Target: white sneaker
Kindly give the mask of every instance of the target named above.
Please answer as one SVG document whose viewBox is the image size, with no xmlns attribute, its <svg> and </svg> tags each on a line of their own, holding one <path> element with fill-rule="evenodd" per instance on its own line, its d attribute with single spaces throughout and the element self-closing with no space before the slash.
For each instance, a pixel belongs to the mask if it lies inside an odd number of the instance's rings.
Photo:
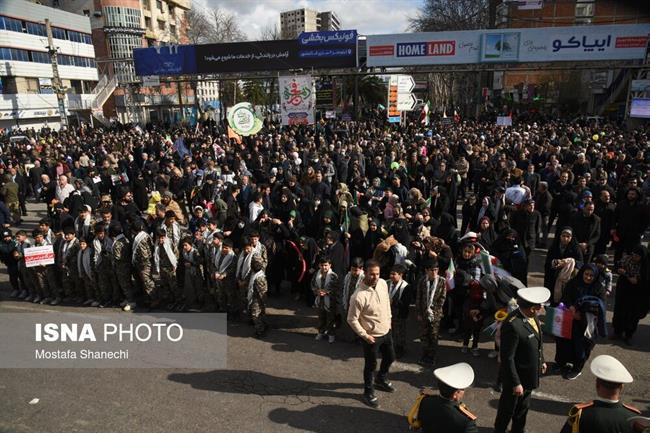
<svg viewBox="0 0 650 433">
<path fill-rule="evenodd" d="M 135 309 L 136 305 L 134 304 L 127 303 L 123 308 L 123 311 L 126 312 L 133 312 Z"/>
<path fill-rule="evenodd" d="M 491 359 L 497 358 L 498 354 L 499 353 L 495 350 L 493 350 L 489 352 L 487 356 Z"/>
<path fill-rule="evenodd" d="M 329 335 L 328 337 L 328 341 L 330 344 L 335 342 L 335 336 L 333 335 Z"/>
<path fill-rule="evenodd" d="M 315 338 L 316 341 L 319 341 L 323 339 L 325 335 L 321 333 L 318 333 Z"/>
</svg>

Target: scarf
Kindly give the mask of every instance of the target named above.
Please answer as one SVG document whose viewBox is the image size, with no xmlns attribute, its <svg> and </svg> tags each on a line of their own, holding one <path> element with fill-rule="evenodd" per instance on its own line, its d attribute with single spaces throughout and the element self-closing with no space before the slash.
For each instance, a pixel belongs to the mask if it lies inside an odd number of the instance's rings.
<svg viewBox="0 0 650 433">
<path fill-rule="evenodd" d="M 171 241 L 167 237 L 163 244 L 163 249 L 173 267 L 176 268 L 178 260 L 175 255 L 171 246 Z M 155 271 L 158 275 L 160 272 L 160 247 L 157 241 L 154 247 L 154 261 Z"/>
<path fill-rule="evenodd" d="M 77 216 L 75 224 L 77 232 L 77 233 L 81 234 L 84 238 L 88 236 L 90 232 L 91 222 L 91 216 L 89 215 L 82 221 L 79 216 L 78 218 Z"/>
<path fill-rule="evenodd" d="M 223 274 L 231 264 L 234 259 L 235 254 L 232 250 L 224 257 L 222 261 L 220 260 L 222 259 L 221 252 L 220 248 L 215 258 L 215 268 L 217 269 L 217 273 Z"/>
<path fill-rule="evenodd" d="M 68 249 L 72 247 L 76 242 L 78 242 L 77 238 L 74 238 L 73 240 L 65 242 L 62 247 L 62 256 L 64 259 L 66 258 Z"/>
<path fill-rule="evenodd" d="M 401 279 L 397 284 L 391 283 L 393 282 L 390 283 L 389 292 L 389 296 L 391 300 L 391 304 L 395 296 L 396 295 L 397 295 L 396 299 L 398 302 L 400 298 L 401 298 L 404 287 L 407 285 L 405 280 Z"/>
<path fill-rule="evenodd" d="M 427 317 L 431 322 L 434 319 L 433 314 L 435 313 L 431 309 L 436 292 L 437 294 L 437 289 L 438 283 L 441 277 L 437 275 L 433 281 L 427 279 L 426 284 L 427 284 L 426 297 L 426 311 Z"/>
<path fill-rule="evenodd" d="M 171 240 L 176 246 L 180 241 L 180 226 L 175 221 L 170 228 L 167 225 L 163 224 L 162 227 L 165 231 L 167 237 L 171 238 Z"/>
<path fill-rule="evenodd" d="M 252 252 L 246 255 L 244 253 L 240 254 L 237 264 L 236 273 L 237 279 L 241 280 L 245 280 L 247 276 L 248 276 L 250 272 L 251 262 L 254 252 Z"/>
<path fill-rule="evenodd" d="M 137 251 L 139 246 L 145 239 L 149 237 L 149 235 L 144 231 L 140 231 L 136 236 L 133 243 L 132 254 L 132 264 L 136 265 L 136 259 Z"/>
<path fill-rule="evenodd" d="M 264 275 L 264 270 L 260 270 L 253 274 L 249 281 L 248 285 L 247 298 L 247 307 L 249 308 L 252 303 L 254 292 L 254 284 L 256 280 L 260 277 Z"/>
<path fill-rule="evenodd" d="M 92 274 L 90 252 L 91 254 L 90 248 L 86 248 L 85 250 L 79 250 L 77 257 L 77 266 L 80 276 L 86 275 L 87 277 L 92 279 Z"/>
<path fill-rule="evenodd" d="M 364 274 L 365 273 L 361 272 L 354 286 L 354 290 L 350 294 L 350 284 L 353 276 L 349 273 L 345 276 L 344 281 L 342 297 L 343 311 L 348 311 L 348 305 L 350 296 L 357 290 L 361 282 L 364 278 Z"/>
<path fill-rule="evenodd" d="M 321 286 L 322 276 L 321 271 L 318 271 L 315 275 L 315 279 L 316 285 L 319 289 L 324 290 L 328 287 L 334 274 L 331 268 L 325 276 L 325 281 Z M 322 307 L 329 312 L 331 303 L 330 295 L 326 295 L 322 297 L 317 295 L 315 298 L 314 308 L 321 309 L 321 300 L 323 303 Z"/>
</svg>

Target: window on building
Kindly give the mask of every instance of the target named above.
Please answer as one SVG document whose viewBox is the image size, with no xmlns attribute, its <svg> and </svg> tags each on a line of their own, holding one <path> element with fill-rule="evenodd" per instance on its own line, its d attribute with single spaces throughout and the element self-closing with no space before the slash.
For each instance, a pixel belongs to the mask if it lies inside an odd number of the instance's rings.
<svg viewBox="0 0 650 433">
<path fill-rule="evenodd" d="M 58 55 L 57 56 L 57 61 L 59 65 L 65 66 L 69 66 L 74 64 L 74 61 L 72 57 L 73 56 L 60 54 Z"/>
<path fill-rule="evenodd" d="M 154 30 L 152 28 L 152 24 L 151 19 L 150 17 L 145 17 L 145 23 L 146 29 L 150 30 Z"/>
<path fill-rule="evenodd" d="M 26 29 L 28 34 L 36 35 L 41 36 L 47 36 L 46 31 L 45 25 L 43 24 L 30 22 L 26 22 Z"/>
<path fill-rule="evenodd" d="M 66 40 L 66 34 L 65 30 L 57 27 L 52 27 L 52 32 L 53 38 L 57 39 Z"/>
<path fill-rule="evenodd" d="M 105 21 L 107 27 L 118 27 L 137 28 L 141 28 L 140 21 L 141 17 L 139 9 L 111 6 L 104 7 Z"/>
<path fill-rule="evenodd" d="M 162 13 L 164 12 L 163 9 L 163 4 L 161 0 L 156 0 L 156 5 L 158 10 Z"/>
<path fill-rule="evenodd" d="M 29 52 L 26 50 L 17 49 L 9 48 L 0 48 L 0 60 L 23 61 L 29 62 Z"/>
<path fill-rule="evenodd" d="M 18 93 L 17 90 L 16 81 L 16 77 L 12 77 L 5 76 L 1 77 L 0 77 L 2 89 L 2 93 L 5 94 L 14 94 Z"/>
<path fill-rule="evenodd" d="M 175 7 L 174 7 L 170 5 L 168 6 L 169 10 L 169 14 L 171 18 L 175 18 L 176 17 L 175 12 Z"/>
<path fill-rule="evenodd" d="M 143 8 L 145 10 L 150 10 L 150 0 L 142 0 Z"/>
<path fill-rule="evenodd" d="M 165 29 L 165 23 L 164 21 L 158 20 L 158 29 L 162 31 L 166 30 Z"/>
<path fill-rule="evenodd" d="M 22 92 L 20 93 L 39 93 L 40 89 L 39 88 L 39 83 L 38 78 L 37 78 L 26 77 L 21 80 L 23 85 Z"/>
<path fill-rule="evenodd" d="M 8 17 L 0 16 L 0 29 L 19 32 L 23 31 L 22 21 Z"/>
<path fill-rule="evenodd" d="M 48 53 L 44 52 L 31 51 L 31 61 L 37 63 L 50 63 L 50 58 Z"/>
<path fill-rule="evenodd" d="M 590 24 L 594 15 L 595 1 L 593 0 L 577 0 L 575 10 L 576 24 Z"/>
<path fill-rule="evenodd" d="M 170 33 L 173 37 L 177 37 L 177 33 L 176 26 L 170 25 Z"/>
</svg>

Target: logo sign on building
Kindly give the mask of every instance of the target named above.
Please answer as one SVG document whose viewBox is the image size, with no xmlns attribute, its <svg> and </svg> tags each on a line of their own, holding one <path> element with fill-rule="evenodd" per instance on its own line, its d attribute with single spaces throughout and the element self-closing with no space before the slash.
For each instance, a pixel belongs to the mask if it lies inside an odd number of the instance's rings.
<svg viewBox="0 0 650 433">
<path fill-rule="evenodd" d="M 25 247 L 24 252 L 25 264 L 27 268 L 39 266 L 51 265 L 55 263 L 55 258 L 52 244 L 44 246 L 38 246 L 26 248 Z"/>
<path fill-rule="evenodd" d="M 280 108 L 283 125 L 310 125 L 314 123 L 315 94 L 313 81 L 311 75 L 300 75 L 298 76 L 283 76 L 279 77 L 280 100 Z"/>
<path fill-rule="evenodd" d="M 487 30 L 378 35 L 367 36 L 367 66 L 372 67 L 391 67 L 417 65 L 473 64 L 487 62 L 536 62 L 634 60 L 643 59 L 650 31 L 650 24 L 582 26 L 543 28 L 510 29 L 501 31 Z"/>
<path fill-rule="evenodd" d="M 255 134 L 260 131 L 263 125 L 263 121 L 256 116 L 254 108 L 250 103 L 244 102 L 235 105 L 228 110 L 227 118 L 229 126 L 238 134 L 243 136 L 247 136 Z"/>
</svg>

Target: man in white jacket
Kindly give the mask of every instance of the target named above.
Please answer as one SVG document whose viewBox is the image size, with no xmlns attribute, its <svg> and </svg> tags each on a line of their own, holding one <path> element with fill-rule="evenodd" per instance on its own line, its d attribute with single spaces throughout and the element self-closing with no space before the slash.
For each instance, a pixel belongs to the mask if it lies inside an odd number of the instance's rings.
<svg viewBox="0 0 650 433">
<path fill-rule="evenodd" d="M 350 300 L 347 320 L 352 328 L 363 340 L 364 357 L 365 361 L 364 370 L 364 401 L 371 407 L 378 408 L 378 400 L 374 392 L 374 387 L 387 392 L 395 392 L 394 388 L 387 378 L 388 371 L 395 358 L 391 329 L 391 307 L 390 298 L 386 281 L 380 278 L 380 264 L 374 260 L 368 260 L 365 265 L 364 279 Z M 382 353 L 382 360 L 377 376 L 373 379 L 377 363 L 378 352 Z"/>
</svg>

